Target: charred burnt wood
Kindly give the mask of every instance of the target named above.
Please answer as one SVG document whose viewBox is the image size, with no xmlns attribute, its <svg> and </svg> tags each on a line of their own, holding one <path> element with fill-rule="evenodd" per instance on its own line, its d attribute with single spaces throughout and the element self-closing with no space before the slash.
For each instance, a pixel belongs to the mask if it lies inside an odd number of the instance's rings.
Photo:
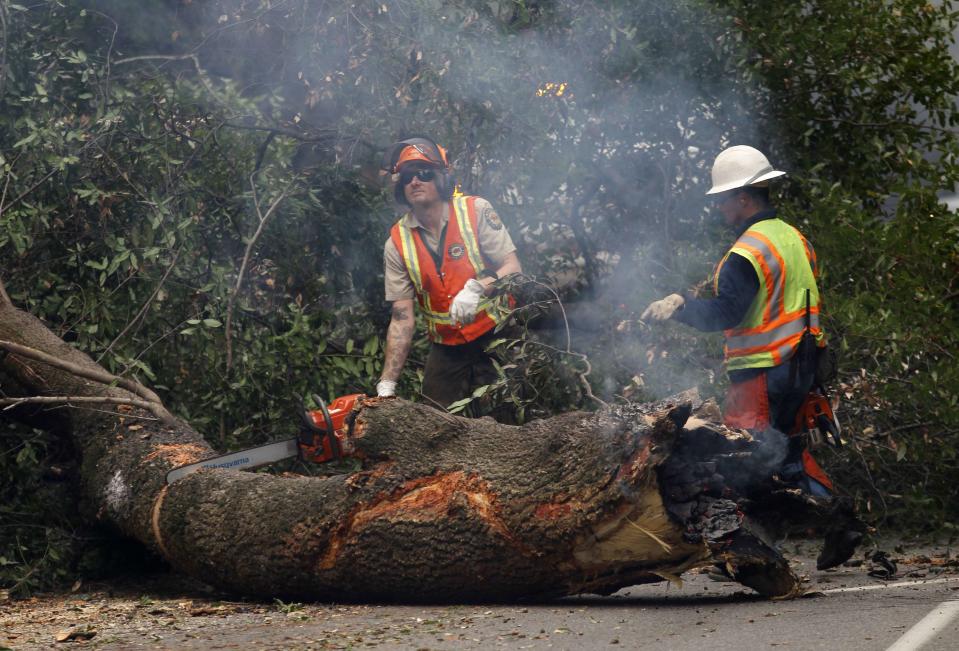
<svg viewBox="0 0 959 651">
<path fill-rule="evenodd" d="M 658 470 L 666 509 L 675 520 L 685 524 L 685 539 L 689 542 L 705 542 L 718 558 L 726 559 L 725 569 L 732 577 L 764 594 L 772 594 L 790 583 L 788 566 L 780 563 L 772 541 L 789 533 L 814 528 L 825 529 L 825 544 L 817 562 L 818 569 L 825 569 L 849 560 L 867 529 L 856 515 L 851 500 L 845 497 L 826 498 L 811 496 L 777 476 L 784 449 L 780 440 L 756 437 L 745 431 L 732 431 L 713 422 L 691 418 L 682 430 L 669 456 Z M 699 411 L 714 415 L 719 412 L 714 405 L 705 405 Z"/>
<path fill-rule="evenodd" d="M 164 481 L 167 470 L 217 454 L 190 425 L 180 420 L 165 424 L 132 407 L 67 412 L 67 425 L 82 459 L 82 498 L 90 517 L 153 549 L 177 569 L 222 589 L 250 596 L 333 600 L 464 601 L 555 596 L 588 592 L 608 593 L 633 584 L 673 579 L 693 568 L 720 563 L 737 579 L 772 598 L 798 595 L 800 582 L 768 540 L 759 521 L 749 511 L 754 502 L 730 488 L 723 473 L 750 473 L 748 436 L 692 415 L 693 394 L 654 404 L 619 407 L 594 413 L 568 413 L 515 428 L 487 419 L 466 419 L 398 399 L 366 399 L 358 407 L 353 440 L 364 467 L 358 472 L 324 477 L 281 476 L 219 469 L 196 472 L 169 486 Z M 0 363 L 0 372 L 14 378 L 22 389 L 39 394 L 131 396 L 125 389 L 101 385 L 39 361 L 9 354 Z M 99 368 L 91 359 L 51 333 L 39 320 L 0 301 L 0 335 L 89 369 Z"/>
</svg>

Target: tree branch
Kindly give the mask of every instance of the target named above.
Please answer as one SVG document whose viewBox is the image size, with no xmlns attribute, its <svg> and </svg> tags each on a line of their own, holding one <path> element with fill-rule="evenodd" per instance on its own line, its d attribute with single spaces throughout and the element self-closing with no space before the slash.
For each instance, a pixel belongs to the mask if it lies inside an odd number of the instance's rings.
<svg viewBox="0 0 959 651">
<path fill-rule="evenodd" d="M 250 183 L 253 194 L 253 202 L 259 221 L 257 228 L 253 235 L 249 240 L 239 269 L 236 282 L 228 303 L 224 327 L 226 348 L 226 373 L 228 378 L 231 371 L 233 359 L 232 354 L 232 319 L 237 298 L 241 289 L 247 267 L 253 250 L 267 223 L 281 202 L 287 197 L 297 180 L 296 176 L 288 183 L 270 205 L 265 213 L 263 213 L 257 196 L 255 180 L 256 170 L 250 176 Z"/>
<path fill-rule="evenodd" d="M 175 253 L 173 259 L 151 295 L 143 305 L 136 315 L 114 339 L 104 351 L 100 355 L 96 361 L 99 364 L 102 359 L 111 351 L 116 344 L 143 316 L 152 304 L 155 298 L 158 294 L 175 266 L 182 250 L 182 245 Z"/>
<path fill-rule="evenodd" d="M 172 424 L 175 420 L 162 404 L 161 400 L 152 390 L 133 380 L 118 377 L 100 369 L 85 368 L 77 364 L 63 360 L 33 348 L 5 340 L 0 340 L 0 348 L 20 356 L 38 361 L 69 372 L 74 375 L 108 385 L 115 385 L 145 399 L 144 407 L 150 411 L 166 424 Z"/>
<path fill-rule="evenodd" d="M 114 397 L 68 396 L 32 396 L 28 397 L 0 399 L 0 406 L 3 406 L 5 411 L 23 404 L 50 404 L 70 406 L 71 402 L 78 404 L 85 403 L 126 405 L 135 406 L 155 413 L 155 403 L 135 399 Z"/>
<path fill-rule="evenodd" d="M 7 3 L 0 3 L 0 33 L 0 39 L 2 39 L 2 46 L 0 46 L 0 97 L 2 97 L 5 89 L 7 74 L 7 56 L 8 34 L 8 26 Z"/>
<path fill-rule="evenodd" d="M 200 67 L 198 57 L 194 54 L 186 54 L 182 55 L 145 55 L 130 57 L 113 61 L 113 65 L 118 65 L 140 61 L 157 60 L 168 61 L 191 60 L 199 70 Z"/>
<path fill-rule="evenodd" d="M 278 135 L 287 137 L 304 142 L 322 142 L 330 140 L 336 137 L 336 131 L 331 129 L 327 135 L 312 136 L 281 128 L 257 125 L 244 125 L 228 122 L 224 122 L 223 126 L 242 130 L 261 131 L 267 132 L 273 135 Z"/>
</svg>

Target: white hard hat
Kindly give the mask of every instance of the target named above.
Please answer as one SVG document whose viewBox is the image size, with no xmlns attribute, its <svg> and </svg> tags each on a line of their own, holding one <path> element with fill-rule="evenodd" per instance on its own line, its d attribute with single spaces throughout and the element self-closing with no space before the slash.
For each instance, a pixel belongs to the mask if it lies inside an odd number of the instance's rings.
<svg viewBox="0 0 959 651">
<path fill-rule="evenodd" d="M 765 155 L 755 148 L 744 145 L 738 145 L 727 148 L 716 157 L 711 172 L 713 186 L 706 194 L 711 195 L 743 187 L 761 184 L 772 179 L 785 175 L 785 172 L 774 170 Z"/>
</svg>

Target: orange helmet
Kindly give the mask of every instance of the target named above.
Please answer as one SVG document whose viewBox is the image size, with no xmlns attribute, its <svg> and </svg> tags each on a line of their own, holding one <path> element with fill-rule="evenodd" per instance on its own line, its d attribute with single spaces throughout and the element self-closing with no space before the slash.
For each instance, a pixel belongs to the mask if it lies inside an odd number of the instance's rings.
<svg viewBox="0 0 959 651">
<path fill-rule="evenodd" d="M 395 143 L 385 152 L 382 167 L 386 172 L 393 174 L 398 173 L 400 168 L 406 163 L 414 161 L 421 161 L 449 171 L 450 166 L 445 149 L 426 137 L 414 137 Z"/>
</svg>

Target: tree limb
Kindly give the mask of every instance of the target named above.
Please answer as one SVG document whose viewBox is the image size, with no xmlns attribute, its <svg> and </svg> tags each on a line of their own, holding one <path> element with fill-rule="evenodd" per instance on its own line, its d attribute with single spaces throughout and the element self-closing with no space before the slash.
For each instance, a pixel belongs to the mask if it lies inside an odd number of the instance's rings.
<svg viewBox="0 0 959 651">
<path fill-rule="evenodd" d="M 156 404 L 142 400 L 116 397 L 72 396 L 28 396 L 30 397 L 8 398 L 0 399 L 0 406 L 3 406 L 5 411 L 23 404 L 46 404 L 65 405 L 85 403 L 126 405 L 135 406 L 153 412 Z"/>
<path fill-rule="evenodd" d="M 182 55 L 145 55 L 137 56 L 114 60 L 112 65 L 119 65 L 133 62 L 155 60 L 170 61 L 191 60 L 199 70 L 199 61 L 196 55 L 191 53 Z"/>
<path fill-rule="evenodd" d="M 228 122 L 224 122 L 223 126 L 242 130 L 261 131 L 267 132 L 274 136 L 279 135 L 303 142 L 322 142 L 334 139 L 337 133 L 331 129 L 329 134 L 315 136 L 311 136 L 291 130 L 274 127 L 258 125 L 245 125 Z"/>
<path fill-rule="evenodd" d="M 163 406 L 159 397 L 151 390 L 134 380 L 118 377 L 98 368 L 84 367 L 63 360 L 33 348 L 5 340 L 0 340 L 0 348 L 17 355 L 38 361 L 69 372 L 77 376 L 107 385 L 115 385 L 145 399 L 145 408 L 149 410 L 163 422 L 169 424 L 174 422 L 174 418 Z"/>
<path fill-rule="evenodd" d="M 458 602 L 588 593 L 608 594 L 628 585 L 656 581 L 699 567 L 721 563 L 735 579 L 769 597 L 790 598 L 802 592 L 801 582 L 778 551 L 757 532 L 769 525 L 806 528 L 834 505 L 771 489 L 752 461 L 760 443 L 693 416 L 693 396 L 676 396 L 660 404 L 612 407 L 593 413 L 573 412 L 514 427 L 483 419 L 463 419 L 402 399 L 365 399 L 356 404 L 348 448 L 363 465 L 360 470 L 331 478 L 279 476 L 220 468 L 193 473 L 169 484 L 168 470 L 215 456 L 215 452 L 187 422 L 145 422 L 135 436 L 122 436 L 125 415 L 114 410 L 73 408 L 63 414 L 81 460 L 83 498 L 96 518 L 150 547 L 178 569 L 222 589 L 255 596 L 324 600 L 441 600 Z M 0 336 L 85 370 L 84 376 L 111 377 L 85 354 L 56 337 L 38 319 L 7 305 L 0 307 Z M 7 354 L 0 367 L 17 378 L 25 392 L 62 396 L 131 398 L 35 360 Z M 754 495 L 778 499 L 765 512 Z M 382 563 L 390 553 L 402 555 L 408 562 Z"/>
<path fill-rule="evenodd" d="M 7 3 L 0 3 L 0 39 L 2 39 L 2 46 L 0 46 L 0 97 L 2 97 L 5 89 L 7 74 L 7 59 L 8 27 Z"/>
</svg>

